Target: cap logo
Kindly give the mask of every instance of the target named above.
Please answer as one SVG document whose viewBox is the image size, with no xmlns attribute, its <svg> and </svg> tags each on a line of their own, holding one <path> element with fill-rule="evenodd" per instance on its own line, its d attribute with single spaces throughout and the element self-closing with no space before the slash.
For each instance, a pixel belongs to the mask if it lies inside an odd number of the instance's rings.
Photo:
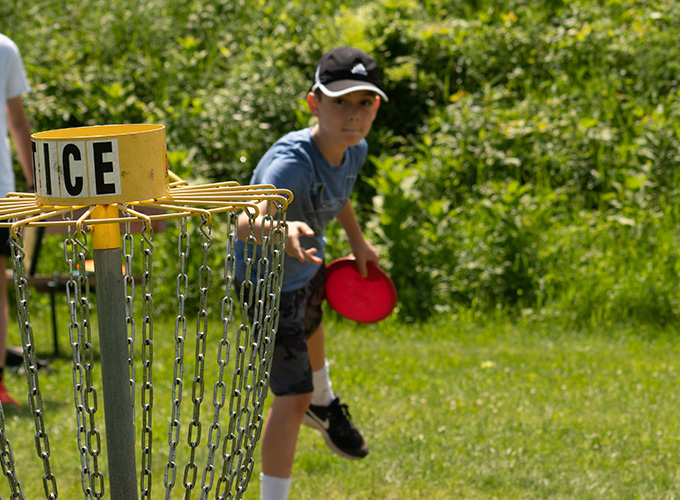
<svg viewBox="0 0 680 500">
<path fill-rule="evenodd" d="M 351 69 L 351 73 L 354 74 L 359 74 L 363 76 L 368 76 L 368 74 L 367 70 L 363 64 L 364 63 L 358 63 Z"/>
</svg>

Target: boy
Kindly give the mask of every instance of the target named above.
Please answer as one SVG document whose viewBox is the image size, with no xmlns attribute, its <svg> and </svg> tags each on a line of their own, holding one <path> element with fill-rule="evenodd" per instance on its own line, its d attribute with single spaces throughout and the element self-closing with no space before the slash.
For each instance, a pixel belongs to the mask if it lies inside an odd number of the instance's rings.
<svg viewBox="0 0 680 500">
<path fill-rule="evenodd" d="M 324 253 L 326 224 L 335 217 L 346 233 L 361 274 L 366 275 L 367 262 L 379 263 L 378 252 L 365 239 L 349 200 L 357 176 L 367 157 L 367 144 L 365 140 L 382 100 L 388 100 L 381 88 L 376 62 L 367 53 L 352 47 L 339 47 L 323 55 L 316 68 L 313 86 L 307 96 L 308 108 L 318 121 L 313 127 L 290 133 L 278 140 L 261 159 L 253 174 L 251 184 L 270 184 L 293 191 L 294 199 L 287 209 L 288 231 L 279 321 L 271 369 L 270 387 L 274 397 L 263 430 L 261 446 L 262 465 L 261 500 L 285 500 L 288 494 L 299 427 L 303 423 L 319 430 L 332 450 L 345 458 L 357 459 L 368 455 L 368 448 L 361 435 L 352 424 L 347 408 L 333 392 L 326 358 L 321 304 L 324 298 L 325 278 Z M 248 227 L 248 217 L 243 213 L 239 218 L 239 239 L 237 245 L 237 278 L 242 281 L 245 277 L 243 254 Z M 257 233 L 263 221 L 259 217 L 255 224 Z M 265 213 L 266 201 L 260 205 L 261 213 Z"/>
<path fill-rule="evenodd" d="M 25 177 L 28 183 L 29 190 L 33 190 L 33 174 L 30 126 L 23 104 L 22 95 L 30 90 L 18 48 L 7 36 L 0 34 L 0 99 L 2 103 L 0 114 L 0 197 L 5 197 L 7 193 L 15 190 L 15 179 L 8 136 L 8 129 L 11 136 Z M 3 406 L 19 406 L 18 402 L 9 396 L 4 387 L 3 378 L 6 356 L 6 343 L 9 318 L 9 308 L 6 277 L 7 259 L 11 254 L 8 228 L 0 228 L 0 401 Z"/>
</svg>

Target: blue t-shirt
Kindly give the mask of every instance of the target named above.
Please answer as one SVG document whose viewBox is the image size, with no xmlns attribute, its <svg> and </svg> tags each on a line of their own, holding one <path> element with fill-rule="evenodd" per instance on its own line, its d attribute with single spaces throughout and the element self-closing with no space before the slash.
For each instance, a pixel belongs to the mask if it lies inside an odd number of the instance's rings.
<svg viewBox="0 0 680 500">
<path fill-rule="evenodd" d="M 330 165 L 321 154 L 311 135 L 311 127 L 287 134 L 276 142 L 263 156 L 253 173 L 250 184 L 271 184 L 280 189 L 288 189 L 293 192 L 294 197 L 293 202 L 287 207 L 286 221 L 304 221 L 314 230 L 315 236 L 302 238 L 301 243 L 304 248 L 317 248 L 316 256 L 324 259 L 326 240 L 324 235 L 326 226 L 344 207 L 349 198 L 361 169 L 367 157 L 368 147 L 365 139 L 346 150 L 342 165 L 338 167 Z M 284 278 L 282 292 L 300 289 L 315 275 L 319 267 L 309 262 L 302 263 L 286 254 L 284 264 Z M 236 277 L 240 280 L 245 279 L 245 265 L 243 256 L 245 244 L 242 240 L 236 240 Z"/>
</svg>

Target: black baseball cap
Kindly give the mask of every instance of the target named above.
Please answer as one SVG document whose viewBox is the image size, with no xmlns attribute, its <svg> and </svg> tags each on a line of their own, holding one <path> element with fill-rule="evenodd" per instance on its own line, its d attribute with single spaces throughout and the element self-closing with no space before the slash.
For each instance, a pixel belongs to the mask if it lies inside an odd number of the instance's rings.
<svg viewBox="0 0 680 500">
<path fill-rule="evenodd" d="M 356 48 L 348 46 L 343 46 L 332 50 L 324 54 L 319 61 L 316 68 L 312 90 L 320 89 L 324 94 L 330 97 L 338 97 L 359 90 L 367 90 L 377 93 L 383 100 L 388 101 L 388 97 L 382 90 L 376 61 L 366 53 Z"/>
</svg>

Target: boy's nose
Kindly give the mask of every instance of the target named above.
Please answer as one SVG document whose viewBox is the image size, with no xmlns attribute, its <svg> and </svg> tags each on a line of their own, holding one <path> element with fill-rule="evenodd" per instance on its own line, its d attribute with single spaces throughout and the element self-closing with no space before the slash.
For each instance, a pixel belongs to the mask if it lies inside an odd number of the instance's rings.
<svg viewBox="0 0 680 500">
<path fill-rule="evenodd" d="M 360 119 L 359 107 L 353 107 L 349 110 L 348 117 L 349 119 L 355 121 Z"/>
</svg>

